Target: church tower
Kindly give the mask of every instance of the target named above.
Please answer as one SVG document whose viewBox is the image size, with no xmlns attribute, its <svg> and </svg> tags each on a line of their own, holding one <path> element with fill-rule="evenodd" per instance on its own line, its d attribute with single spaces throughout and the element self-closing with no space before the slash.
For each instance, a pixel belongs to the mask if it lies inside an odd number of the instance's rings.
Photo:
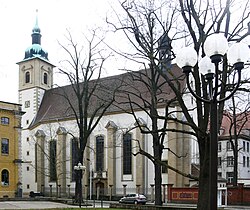
<svg viewBox="0 0 250 210">
<path fill-rule="evenodd" d="M 41 46 L 41 31 L 38 25 L 38 19 L 36 16 L 35 26 L 33 27 L 31 36 L 32 38 L 32 45 L 26 49 L 24 59 L 16 64 L 20 65 L 19 66 L 19 103 L 22 104 L 22 109 L 25 113 L 22 117 L 22 147 L 21 151 L 22 155 L 22 174 L 26 174 L 22 178 L 23 196 L 27 195 L 31 191 L 37 191 L 35 169 L 35 144 L 33 138 L 28 129 L 30 124 L 36 115 L 38 111 L 41 102 L 45 91 L 52 88 L 53 82 L 53 71 L 54 65 L 49 62 L 48 58 L 48 54 Z"/>
<path fill-rule="evenodd" d="M 23 60 L 17 63 L 19 66 L 19 101 L 23 106 L 25 112 L 26 112 L 25 116 L 29 111 L 29 118 L 25 117 L 30 122 L 38 110 L 42 98 L 45 90 L 50 89 L 53 83 L 53 69 L 54 65 L 51 64 L 48 59 L 48 54 L 41 46 L 41 31 L 38 25 L 38 18 L 36 18 L 36 22 L 34 27 L 32 30 L 32 45 L 25 50 L 25 56 Z M 30 123 L 25 123 L 22 127 L 27 127 Z"/>
</svg>

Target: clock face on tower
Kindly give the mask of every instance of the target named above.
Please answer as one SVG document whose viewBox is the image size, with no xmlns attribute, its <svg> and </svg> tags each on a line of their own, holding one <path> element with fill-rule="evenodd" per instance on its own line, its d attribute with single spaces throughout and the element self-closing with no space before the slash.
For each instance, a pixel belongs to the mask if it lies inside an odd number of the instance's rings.
<svg viewBox="0 0 250 210">
<path fill-rule="evenodd" d="M 29 108 L 30 106 L 30 101 L 28 100 L 29 101 L 25 101 L 25 108 Z"/>
</svg>

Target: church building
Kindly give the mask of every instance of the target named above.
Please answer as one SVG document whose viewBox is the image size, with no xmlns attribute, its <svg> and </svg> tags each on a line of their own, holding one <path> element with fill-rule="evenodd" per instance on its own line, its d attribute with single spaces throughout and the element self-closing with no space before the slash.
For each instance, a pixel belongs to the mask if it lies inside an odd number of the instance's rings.
<svg viewBox="0 0 250 210">
<path fill-rule="evenodd" d="M 53 70 L 54 66 L 48 59 L 48 53 L 41 47 L 41 31 L 37 22 L 32 30 L 32 46 L 26 49 L 24 59 L 17 63 L 19 67 L 19 102 L 23 107 L 24 114 L 22 118 L 22 182 L 23 196 L 28 196 L 30 191 L 46 193 L 46 195 L 69 196 L 74 194 L 76 175 L 74 168 L 77 164 L 76 152 L 78 145 L 77 135 L 78 131 L 76 121 L 65 100 L 61 95 L 61 88 L 53 88 Z M 83 176 L 83 193 L 86 198 L 91 198 L 100 194 L 121 196 L 125 193 L 142 193 L 150 196 L 154 190 L 154 167 L 151 161 L 142 155 L 134 155 L 138 150 L 138 141 L 142 148 L 152 154 L 152 135 L 142 134 L 140 128 L 134 128 L 137 123 L 151 127 L 151 122 L 146 113 L 141 110 L 136 110 L 137 120 L 130 114 L 124 111 L 125 107 L 119 109 L 115 106 L 110 106 L 90 136 L 87 147 L 84 152 L 84 163 L 86 170 Z M 168 132 L 163 143 L 166 148 L 171 148 L 172 152 L 164 150 L 162 160 L 179 170 L 189 174 L 190 168 L 190 143 L 187 137 L 182 133 Z M 163 186 L 169 183 L 179 186 L 186 186 L 189 180 L 164 167 L 162 167 L 162 182 Z M 105 83 L 114 84 L 120 79 L 128 77 L 128 73 L 100 79 Z M 170 112 L 179 113 L 177 117 L 183 118 L 177 104 L 172 106 Z M 175 122 L 169 122 L 168 127 L 175 129 L 179 125 Z M 175 74 L 181 74 L 181 69 L 172 64 Z M 71 85 L 63 87 L 64 91 L 71 92 Z M 159 106 L 158 112 L 165 113 L 164 106 Z M 183 158 L 178 158 L 174 154 L 188 154 Z M 167 86 L 166 89 L 171 97 L 171 90 Z M 72 101 L 77 100 L 72 96 Z"/>
</svg>

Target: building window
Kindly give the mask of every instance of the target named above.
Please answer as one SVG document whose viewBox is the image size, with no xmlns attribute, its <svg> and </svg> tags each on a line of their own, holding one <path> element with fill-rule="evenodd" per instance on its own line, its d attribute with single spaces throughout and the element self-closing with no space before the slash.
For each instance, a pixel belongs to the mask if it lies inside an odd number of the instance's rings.
<svg viewBox="0 0 250 210">
<path fill-rule="evenodd" d="M 7 117 L 1 117 L 1 124 L 4 125 L 8 125 L 9 123 L 9 118 Z"/>
<path fill-rule="evenodd" d="M 29 137 L 28 138 L 27 136 L 26 141 L 29 142 Z"/>
<path fill-rule="evenodd" d="M 230 141 L 227 141 L 227 151 L 233 150 L 232 149 L 232 145 Z"/>
<path fill-rule="evenodd" d="M 227 166 L 233 166 L 234 165 L 234 161 L 233 156 L 228 156 L 227 159 Z"/>
<path fill-rule="evenodd" d="M 72 181 L 76 181 L 77 175 L 75 169 L 74 171 L 74 166 L 76 166 L 77 165 L 79 161 L 78 159 L 78 155 L 79 149 L 78 142 L 77 138 L 73 138 L 71 141 L 71 164 L 72 178 L 71 176 Z"/>
<path fill-rule="evenodd" d="M 9 174 L 8 170 L 4 169 L 3 171 L 2 169 L 1 178 L 1 182 L 2 186 L 8 186 L 9 184 Z"/>
<path fill-rule="evenodd" d="M 219 142 L 218 145 L 218 152 L 222 151 L 221 150 L 221 142 Z"/>
<path fill-rule="evenodd" d="M 28 157 L 30 153 L 29 152 L 28 150 L 26 153 L 26 154 Z"/>
<path fill-rule="evenodd" d="M 168 173 L 168 169 L 167 164 L 168 166 L 168 160 L 163 160 L 162 162 L 166 164 L 167 165 L 162 165 L 162 173 Z"/>
<path fill-rule="evenodd" d="M 246 165 L 246 158 L 247 157 L 243 156 L 243 167 L 247 166 Z"/>
<path fill-rule="evenodd" d="M 243 141 L 243 151 L 247 150 L 246 149 L 246 144 L 245 143 L 247 142 Z"/>
<path fill-rule="evenodd" d="M 26 72 L 25 75 L 25 83 L 30 83 L 30 72 Z"/>
<path fill-rule="evenodd" d="M 9 140 L 5 138 L 4 137 L 1 141 L 1 154 L 4 155 L 8 155 L 9 153 Z"/>
<path fill-rule="evenodd" d="M 247 157 L 247 167 L 249 167 L 249 157 Z"/>
<path fill-rule="evenodd" d="M 43 80 L 44 84 L 48 84 L 48 75 L 49 74 L 45 73 L 43 75 Z"/>
<path fill-rule="evenodd" d="M 27 189 L 30 189 L 30 185 L 28 183 L 27 185 Z"/>
<path fill-rule="evenodd" d="M 27 169 L 28 172 L 29 170 L 29 166 L 28 165 L 26 169 Z"/>
<path fill-rule="evenodd" d="M 249 152 L 249 142 L 247 142 L 247 152 Z"/>
<path fill-rule="evenodd" d="M 227 172 L 226 175 L 228 183 L 232 183 L 234 175 L 233 172 Z"/>
<path fill-rule="evenodd" d="M 99 136 L 97 137 L 96 138 L 96 171 L 103 171 L 104 165 L 104 140 L 103 136 Z"/>
<path fill-rule="evenodd" d="M 132 141 L 131 134 L 127 133 L 128 134 L 123 135 L 123 174 L 132 174 Z"/>
<path fill-rule="evenodd" d="M 221 157 L 218 157 L 218 167 L 221 167 L 222 163 L 222 161 Z"/>
<path fill-rule="evenodd" d="M 26 120 L 26 124 L 28 125 L 29 124 L 29 120 Z"/>
<path fill-rule="evenodd" d="M 49 171 L 50 181 L 56 181 L 57 177 L 56 170 L 56 142 L 55 140 L 51 140 L 49 144 Z"/>
</svg>

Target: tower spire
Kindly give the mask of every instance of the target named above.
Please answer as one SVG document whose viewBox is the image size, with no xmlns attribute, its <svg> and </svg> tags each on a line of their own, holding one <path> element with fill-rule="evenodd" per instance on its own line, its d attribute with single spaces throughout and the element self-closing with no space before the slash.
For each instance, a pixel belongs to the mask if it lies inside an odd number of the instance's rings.
<svg viewBox="0 0 250 210">
<path fill-rule="evenodd" d="M 33 27 L 31 36 L 32 38 L 32 46 L 28 47 L 25 52 L 25 59 L 36 57 L 40 57 L 44 59 L 48 60 L 48 54 L 41 46 L 41 40 L 42 34 L 41 36 L 41 31 L 38 25 L 38 10 L 36 10 L 36 18 L 34 27 Z"/>
<path fill-rule="evenodd" d="M 41 35 L 40 33 L 41 31 L 38 25 L 38 10 L 36 10 L 36 18 L 35 25 L 32 30 L 32 44 L 39 44 L 40 46 L 41 42 Z"/>
</svg>

